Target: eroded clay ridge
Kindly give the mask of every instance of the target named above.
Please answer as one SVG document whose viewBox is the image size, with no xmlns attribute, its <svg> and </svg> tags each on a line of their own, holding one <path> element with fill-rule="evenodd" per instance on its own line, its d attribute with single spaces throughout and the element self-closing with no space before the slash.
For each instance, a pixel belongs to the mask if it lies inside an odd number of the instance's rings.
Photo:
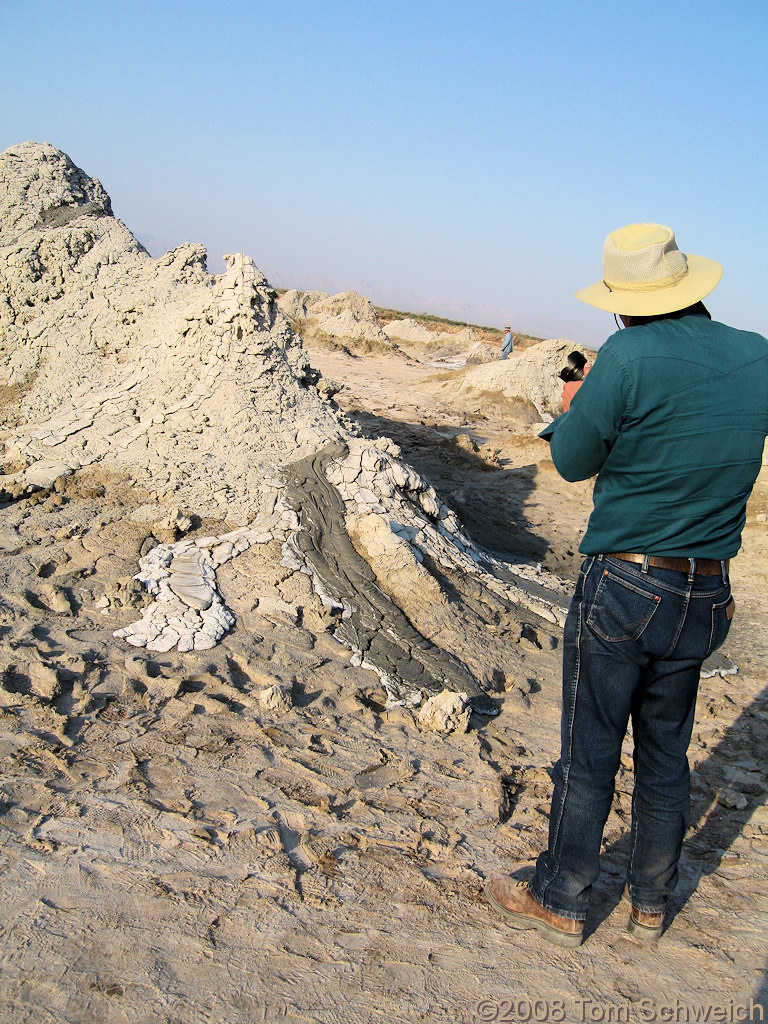
<svg viewBox="0 0 768 1024">
<path fill-rule="evenodd" d="M 50 144 L 25 143 L 0 155 L 0 408 L 4 424 L 0 487 L 7 501 L 54 487 L 61 478 L 98 469 L 129 480 L 166 509 L 182 534 L 196 517 L 227 525 L 214 535 L 161 544 L 142 558 L 138 577 L 154 597 L 139 621 L 117 631 L 122 640 L 147 649 L 192 651 L 210 648 L 236 623 L 218 594 L 217 570 L 253 544 L 280 541 L 287 565 L 309 574 L 322 601 L 341 610 L 334 634 L 383 679 L 391 699 L 412 699 L 444 687 L 465 693 L 486 710 L 483 643 L 466 638 L 470 604 L 478 617 L 515 603 L 553 622 L 562 619 L 565 587 L 533 566 L 500 564 L 477 550 L 431 487 L 403 462 L 391 440 L 363 441 L 320 390 L 301 340 L 278 307 L 275 292 L 246 255 L 230 256 L 224 275 L 208 275 L 204 248 L 185 244 L 155 261 L 114 214 L 103 186 Z"/>
</svg>

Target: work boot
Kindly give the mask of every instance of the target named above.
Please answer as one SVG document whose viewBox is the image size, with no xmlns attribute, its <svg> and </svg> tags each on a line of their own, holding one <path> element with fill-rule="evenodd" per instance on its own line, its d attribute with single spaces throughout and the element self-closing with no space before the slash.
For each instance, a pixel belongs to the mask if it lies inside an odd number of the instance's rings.
<svg viewBox="0 0 768 1024">
<path fill-rule="evenodd" d="M 547 940 L 560 946 L 571 947 L 579 946 L 582 942 L 584 922 L 556 914 L 543 908 L 529 891 L 528 880 L 519 881 L 506 876 L 490 879 L 487 883 L 485 889 L 486 898 L 491 905 L 515 923 L 530 928 L 534 928 Z"/>
<path fill-rule="evenodd" d="M 656 941 L 661 935 L 663 930 L 665 911 L 650 912 L 640 910 L 632 903 L 628 885 L 624 886 L 624 897 L 632 904 L 628 924 L 628 931 L 641 941 Z"/>
</svg>

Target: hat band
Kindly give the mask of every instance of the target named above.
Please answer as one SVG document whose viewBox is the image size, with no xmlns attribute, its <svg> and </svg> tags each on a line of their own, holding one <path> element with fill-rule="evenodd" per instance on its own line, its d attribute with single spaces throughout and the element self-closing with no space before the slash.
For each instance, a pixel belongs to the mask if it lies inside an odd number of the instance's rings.
<svg viewBox="0 0 768 1024">
<path fill-rule="evenodd" d="M 603 278 L 603 282 L 609 291 L 651 291 L 675 286 L 687 275 L 688 269 L 687 265 L 680 270 L 669 276 L 661 279 L 640 281 L 619 281 Z"/>
</svg>

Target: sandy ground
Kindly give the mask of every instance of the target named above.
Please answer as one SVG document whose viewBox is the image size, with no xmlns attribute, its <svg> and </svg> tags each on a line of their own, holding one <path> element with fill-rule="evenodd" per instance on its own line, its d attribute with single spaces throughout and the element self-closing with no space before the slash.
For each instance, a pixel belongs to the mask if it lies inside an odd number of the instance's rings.
<svg viewBox="0 0 768 1024">
<path fill-rule="evenodd" d="M 765 930 L 768 919 L 768 818 L 764 761 L 767 737 L 768 619 L 765 609 L 768 486 L 762 481 L 752 499 L 742 553 L 732 566 L 738 612 L 724 651 L 739 665 L 739 674 L 703 680 L 692 748 L 693 818 L 668 928 L 659 943 L 642 947 L 626 930 L 627 908 L 620 902 L 632 781 L 628 740 L 583 947 L 565 952 L 496 918 L 481 897 L 485 876 L 526 866 L 545 844 L 551 765 L 558 750 L 560 632 L 528 612 L 516 637 L 503 619 L 485 623 L 489 664 L 497 665 L 499 717 L 472 716 L 468 733 L 444 736 L 420 731 L 412 710 L 387 708 L 376 676 L 356 666 L 327 632 L 327 619 L 305 576 L 279 568 L 279 550 L 257 545 L 221 569 L 218 583 L 238 625 L 215 649 L 191 654 L 138 652 L 112 637 L 146 599 L 132 578 L 148 534 L 129 515 L 146 498 L 119 480 L 86 473 L 47 496 L 24 499 L 0 510 L 0 629 L 2 636 L 0 839 L 3 891 L 0 913 L 0 1021 L 21 1022 L 344 1022 L 761 1019 L 768 1006 Z M 459 393 L 462 370 L 445 370 L 400 357 L 311 350 L 312 365 L 344 386 L 335 400 L 365 434 L 387 434 L 457 512 L 475 540 L 501 556 L 525 556 L 572 581 L 578 569 L 577 545 L 589 512 L 589 485 L 561 482 L 526 410 L 489 395 Z M 257 694 L 277 681 L 293 692 L 293 709 L 283 713 L 265 711 Z"/>
</svg>

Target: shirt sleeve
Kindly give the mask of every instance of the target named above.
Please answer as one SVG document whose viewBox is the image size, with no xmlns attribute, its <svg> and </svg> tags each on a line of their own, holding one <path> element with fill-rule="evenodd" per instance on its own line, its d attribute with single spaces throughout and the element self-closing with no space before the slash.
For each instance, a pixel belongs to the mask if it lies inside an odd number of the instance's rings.
<svg viewBox="0 0 768 1024">
<path fill-rule="evenodd" d="M 628 379 L 610 347 L 603 347 L 591 370 L 572 399 L 569 411 L 552 422 L 539 436 L 550 441 L 552 458 L 558 472 L 565 480 L 572 481 L 587 479 L 599 472 L 608 457 L 621 428 L 629 402 L 629 390 Z"/>
</svg>

